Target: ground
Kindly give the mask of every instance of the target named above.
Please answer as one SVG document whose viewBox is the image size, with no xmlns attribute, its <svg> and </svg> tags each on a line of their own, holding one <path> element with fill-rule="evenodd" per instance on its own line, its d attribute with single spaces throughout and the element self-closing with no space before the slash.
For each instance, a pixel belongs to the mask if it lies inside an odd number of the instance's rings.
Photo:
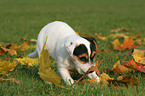
<svg viewBox="0 0 145 96">
<path fill-rule="evenodd" d="M 107 36 L 111 34 L 110 29 L 116 29 L 122 27 L 129 29 L 135 30 L 130 32 L 134 35 L 141 34 L 141 40 L 145 37 L 144 33 L 145 31 L 145 11 L 144 13 L 145 5 L 144 7 L 145 1 L 143 0 L 102 0 L 104 1 L 98 0 L 65 0 L 49 0 L 45 1 L 39 0 L 1 0 L 0 7 L 0 42 L 8 43 L 12 42 L 19 45 L 24 41 L 20 39 L 26 36 L 29 39 L 37 39 L 38 34 L 43 26 L 49 23 L 57 20 L 66 22 L 77 32 L 81 32 L 93 34 L 97 33 L 103 36 Z M 141 81 L 137 87 L 135 86 L 127 88 L 125 87 L 117 88 L 112 88 L 106 85 L 97 84 L 93 85 L 86 84 L 80 85 L 82 84 L 76 84 L 74 89 L 70 88 L 70 90 L 62 88 L 55 86 L 51 86 L 44 83 L 37 73 L 39 68 L 37 67 L 31 69 L 27 68 L 18 68 L 22 66 L 18 64 L 18 67 L 4 75 L 1 75 L 0 78 L 14 78 L 18 79 L 21 83 L 5 82 L 0 85 L 0 95 L 3 96 L 22 95 L 20 96 L 26 95 L 30 96 L 35 95 L 56 95 L 67 96 L 71 95 L 84 96 L 84 95 L 88 96 L 93 95 L 114 96 L 118 95 L 121 96 L 143 96 L 145 93 L 145 82 Z M 111 42 L 115 39 L 109 37 L 105 42 L 97 37 L 98 49 L 107 49 L 112 51 L 106 52 L 102 52 L 96 56 L 96 60 L 103 60 L 98 70 L 108 69 L 112 68 L 113 64 L 114 64 L 119 60 L 133 60 L 132 56 L 124 56 L 125 53 L 131 50 L 121 51 L 114 51 L 114 49 L 110 47 Z M 128 73 L 127 75 L 131 75 L 140 79 L 144 78 L 145 74 L 140 72 L 136 72 L 132 73 Z M 36 49 L 30 49 L 20 55 L 26 56 L 30 53 Z M 119 74 L 114 75 L 110 74 L 110 76 L 115 77 L 119 76 Z M 11 57 L 6 55 L 5 57 L 13 58 L 13 56 Z M 30 45 L 35 45 L 35 43 L 30 43 Z M 145 44 L 140 46 L 144 48 Z M 69 87 L 64 84 L 61 84 L 67 87 Z M 53 65 L 54 69 L 57 67 Z"/>
</svg>

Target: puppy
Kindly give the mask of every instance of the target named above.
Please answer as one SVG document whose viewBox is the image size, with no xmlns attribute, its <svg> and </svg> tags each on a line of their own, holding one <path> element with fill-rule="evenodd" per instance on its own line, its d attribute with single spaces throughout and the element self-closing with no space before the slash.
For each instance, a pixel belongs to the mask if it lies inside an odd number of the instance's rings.
<svg viewBox="0 0 145 96">
<path fill-rule="evenodd" d="M 86 38 L 85 38 L 78 36 L 72 28 L 67 24 L 63 22 L 57 21 L 50 23 L 43 27 L 38 36 L 37 44 L 36 46 L 36 50 L 32 53 L 27 56 L 31 58 L 35 58 L 39 57 L 40 59 L 40 52 L 41 52 L 45 41 L 47 36 L 48 36 L 48 40 L 47 38 L 45 49 L 46 49 L 49 51 L 49 55 L 57 61 L 57 65 L 58 71 L 59 74 L 66 83 L 70 85 L 74 83 L 74 81 L 70 75 L 69 70 L 75 69 L 79 72 L 77 73 L 83 74 L 87 72 L 89 68 L 95 64 L 94 61 L 97 48 L 97 44 L 95 40 L 96 39 L 90 38 L 92 37 Z M 87 77 L 96 79 L 98 83 L 100 81 L 98 76 L 97 76 L 96 72 L 93 72 L 87 75 L 89 76 Z"/>
</svg>

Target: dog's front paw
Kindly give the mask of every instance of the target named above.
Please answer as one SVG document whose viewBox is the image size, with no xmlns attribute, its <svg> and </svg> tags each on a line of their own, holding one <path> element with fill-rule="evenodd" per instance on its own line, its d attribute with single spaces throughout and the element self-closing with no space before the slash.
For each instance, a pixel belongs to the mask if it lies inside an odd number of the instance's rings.
<svg viewBox="0 0 145 96">
<path fill-rule="evenodd" d="M 89 73 L 88 76 L 89 78 L 94 79 L 99 83 L 100 82 L 100 78 L 99 77 L 96 73 L 95 70 L 93 73 Z"/>
<path fill-rule="evenodd" d="M 70 79 L 66 81 L 67 84 L 71 86 L 73 86 L 74 82 L 74 80 L 72 79 Z"/>
</svg>

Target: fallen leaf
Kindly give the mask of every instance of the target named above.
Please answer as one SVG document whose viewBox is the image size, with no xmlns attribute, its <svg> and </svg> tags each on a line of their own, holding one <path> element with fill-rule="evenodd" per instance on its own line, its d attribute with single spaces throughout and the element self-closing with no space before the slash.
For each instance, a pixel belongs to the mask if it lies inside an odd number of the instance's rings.
<svg viewBox="0 0 145 96">
<path fill-rule="evenodd" d="M 139 53 L 134 53 L 136 54 L 133 53 L 132 55 L 136 62 L 141 64 L 145 65 L 145 57 L 141 52 Z"/>
<path fill-rule="evenodd" d="M 96 66 L 91 66 L 86 73 L 87 74 L 95 71 L 96 72 L 98 76 L 100 76 L 100 72 L 98 68 L 98 66 L 99 66 L 101 62 L 99 62 L 97 61 L 95 65 Z"/>
<path fill-rule="evenodd" d="M 96 33 L 94 35 L 98 38 L 102 40 L 107 40 L 107 37 L 100 35 Z"/>
<path fill-rule="evenodd" d="M 37 39 L 30 39 L 31 42 L 37 42 Z"/>
<path fill-rule="evenodd" d="M 138 43 L 138 45 L 141 45 L 142 41 L 141 39 L 137 39 L 134 41 Z"/>
<path fill-rule="evenodd" d="M 100 78 L 100 82 L 103 82 L 103 84 L 109 84 L 108 81 L 109 80 L 114 80 L 114 78 L 110 78 L 108 74 L 104 73 L 102 73 L 99 78 Z"/>
<path fill-rule="evenodd" d="M 116 50 L 120 50 L 121 51 L 122 50 L 135 48 L 136 47 L 140 45 L 138 44 L 139 45 L 134 45 L 135 41 L 133 41 L 132 37 L 128 38 L 124 38 L 124 40 L 123 44 L 120 43 L 118 39 L 116 39 L 111 43 L 115 46 L 112 47 Z"/>
<path fill-rule="evenodd" d="M 42 79 L 46 82 L 48 82 L 58 86 L 63 87 L 59 84 L 61 83 L 61 78 L 55 71 L 50 68 L 50 63 L 49 65 L 50 62 L 48 50 L 45 49 L 45 44 L 46 46 L 47 37 L 41 53 L 40 54 L 40 61 L 39 74 Z"/>
<path fill-rule="evenodd" d="M 9 44 L 5 47 L 9 49 L 17 50 L 17 48 L 18 48 L 16 44 L 12 43 Z"/>
<path fill-rule="evenodd" d="M 15 55 L 17 55 L 17 51 L 13 49 L 9 49 L 4 46 L 1 46 L 0 49 L 0 53 L 1 55 L 4 54 L 8 53 L 10 56 Z"/>
<path fill-rule="evenodd" d="M 135 44 L 134 46 L 135 41 L 133 41 L 132 37 L 128 38 L 125 38 L 122 46 L 123 46 L 127 49 L 130 49 L 136 47 Z"/>
<path fill-rule="evenodd" d="M 129 38 L 129 36 L 128 36 L 123 33 L 118 33 L 114 34 L 111 34 L 107 37 L 116 38 Z"/>
<path fill-rule="evenodd" d="M 139 82 L 139 79 L 137 78 L 133 78 L 133 76 L 123 75 L 124 76 L 119 76 L 119 77 L 113 80 L 107 80 L 109 84 L 109 86 L 110 86 L 114 85 L 112 86 L 121 85 L 126 85 L 124 86 L 128 87 L 128 85 L 133 85 L 138 86 Z"/>
<path fill-rule="evenodd" d="M 20 83 L 20 81 L 14 78 L 5 79 L 1 78 L 0 77 L 0 82 L 3 83 L 7 81 L 15 82 L 16 83 Z"/>
<path fill-rule="evenodd" d="M 9 60 L 0 60 L 0 75 L 3 74 L 4 74 L 9 71 L 13 71 L 16 65 L 16 61 L 13 60 L 12 62 Z"/>
<path fill-rule="evenodd" d="M 120 65 L 120 60 L 118 60 L 117 63 L 114 64 L 112 69 L 110 70 L 113 71 L 115 73 L 123 74 L 122 73 L 124 74 L 132 71 L 134 70 L 132 69 L 130 69 L 124 66 L 125 65 Z"/>
<path fill-rule="evenodd" d="M 139 83 L 139 82 L 138 78 L 133 78 L 133 76 L 123 75 L 124 76 L 120 76 L 115 80 L 120 81 L 124 83 L 128 83 L 131 84 L 131 83 L 137 86 Z"/>
<path fill-rule="evenodd" d="M 28 50 L 30 47 L 28 44 L 28 41 L 25 41 L 24 43 L 19 46 L 18 47 L 19 50 L 24 51 Z"/>
<path fill-rule="evenodd" d="M 120 31 L 125 31 L 125 32 L 129 31 L 129 29 L 122 27 L 121 28 L 115 29 L 110 30 L 110 32 L 115 32 L 116 33 Z"/>
<path fill-rule="evenodd" d="M 16 60 L 22 64 L 23 65 L 24 65 L 33 66 L 31 67 L 39 65 L 39 58 L 34 58 L 24 57 L 22 58 L 15 58 L 15 60 Z"/>
<path fill-rule="evenodd" d="M 145 50 L 135 49 L 133 50 L 133 54 L 137 54 L 140 53 L 144 55 L 145 55 Z"/>
<path fill-rule="evenodd" d="M 118 39 L 115 39 L 112 43 L 114 46 L 115 51 L 116 50 L 122 50 L 120 49 L 119 48 L 118 46 L 121 46 L 121 44 Z"/>
<path fill-rule="evenodd" d="M 129 60 L 131 61 L 122 61 L 126 64 L 123 64 L 124 66 L 130 69 L 135 70 L 136 70 L 137 65 L 138 66 L 135 62 L 134 60 Z"/>
<path fill-rule="evenodd" d="M 140 64 L 137 68 L 139 72 L 140 71 L 145 73 L 145 66 L 144 66 Z"/>
<path fill-rule="evenodd" d="M 124 61 L 122 62 L 127 63 L 123 65 L 129 68 L 133 69 L 137 70 L 136 69 L 141 72 L 144 72 L 145 74 L 145 67 L 144 66 L 140 64 L 135 64 L 137 63 L 133 60 L 129 61 Z"/>
</svg>

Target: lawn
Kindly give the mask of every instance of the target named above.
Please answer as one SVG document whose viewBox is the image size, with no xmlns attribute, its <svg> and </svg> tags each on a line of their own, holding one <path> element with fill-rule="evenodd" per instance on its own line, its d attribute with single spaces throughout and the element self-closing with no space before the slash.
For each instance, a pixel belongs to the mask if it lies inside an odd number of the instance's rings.
<svg viewBox="0 0 145 96">
<path fill-rule="evenodd" d="M 143 39 L 145 36 L 145 5 L 145 1 L 143 0 L 89 0 L 44 0 L 46 1 L 40 0 L 0 0 L 0 42 L 9 43 L 14 43 L 18 45 L 22 44 L 23 42 L 21 39 L 27 35 L 27 39 L 37 39 L 38 34 L 42 27 L 51 22 L 56 20 L 63 21 L 67 23 L 77 32 L 82 32 L 92 34 L 96 34 L 94 33 L 100 34 L 104 36 L 111 34 L 110 29 L 116 29 L 122 27 L 129 29 L 134 29 L 130 33 L 134 35 L 141 34 L 140 39 Z M 124 87 L 118 88 L 113 88 L 106 85 L 96 84 L 91 85 L 87 84 L 76 84 L 74 88 L 65 89 L 58 87 L 54 85 L 52 86 L 45 84 L 43 80 L 39 76 L 37 73 L 39 67 L 27 68 L 20 68 L 21 66 L 19 63 L 18 66 L 12 71 L 0 76 L 0 78 L 14 78 L 19 79 L 20 83 L 9 82 L 5 82 L 0 84 L 0 96 L 26 96 L 24 95 L 30 96 L 53 95 L 68 96 L 72 95 L 77 96 L 89 96 L 93 95 L 98 96 L 102 95 L 103 96 L 117 96 L 115 95 L 124 96 L 143 96 L 145 93 L 145 81 L 141 80 L 138 86 L 129 86 L 129 88 Z M 112 51 L 103 52 L 99 53 L 96 57 L 96 61 L 103 60 L 98 70 L 109 69 L 114 65 L 118 60 L 124 60 L 128 61 L 134 58 L 131 56 L 124 56 L 124 54 L 131 50 L 119 51 L 115 51 L 110 47 L 111 43 L 115 39 L 109 38 L 104 41 L 98 38 L 97 39 L 98 47 L 101 51 L 101 49 L 107 49 Z M 140 79 L 145 78 L 145 74 L 140 72 L 136 72 L 132 73 L 128 73 L 127 75 L 131 75 Z M 36 49 L 30 49 L 22 53 L 21 56 L 26 56 L 30 53 Z M 1 57 L 15 58 L 13 56 L 3 55 Z M 112 77 L 116 77 L 120 74 L 114 74 L 116 75 L 108 74 Z M 31 45 L 35 45 L 35 43 L 28 43 Z M 142 48 L 145 48 L 145 45 L 141 45 Z M 62 83 L 63 86 L 70 87 L 66 85 Z M 57 67 L 53 65 L 54 69 Z M 119 40 L 123 40 L 122 38 Z M 120 63 L 123 64 L 123 62 Z"/>
</svg>

